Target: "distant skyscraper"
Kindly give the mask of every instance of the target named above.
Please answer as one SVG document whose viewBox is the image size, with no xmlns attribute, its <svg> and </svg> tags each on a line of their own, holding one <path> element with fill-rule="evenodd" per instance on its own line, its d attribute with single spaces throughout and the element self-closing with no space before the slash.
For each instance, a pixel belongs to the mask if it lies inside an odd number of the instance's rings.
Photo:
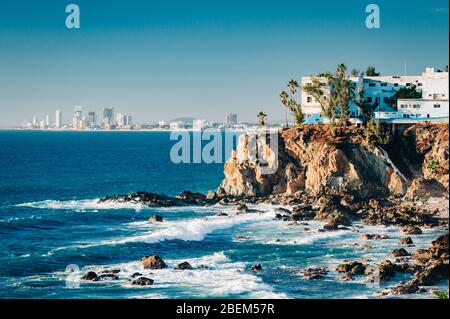
<svg viewBox="0 0 450 319">
<path fill-rule="evenodd" d="M 123 114 L 121 113 L 117 113 L 116 116 L 116 125 L 119 126 L 124 126 L 125 124 L 125 118 Z"/>
<path fill-rule="evenodd" d="M 237 114 L 229 113 L 228 112 L 226 119 L 226 124 L 230 126 L 236 125 L 237 123 Z"/>
<path fill-rule="evenodd" d="M 50 122 L 50 116 L 48 113 L 46 116 L 46 126 L 49 127 L 50 127 L 51 123 Z"/>
<path fill-rule="evenodd" d="M 87 126 L 92 129 L 95 128 L 96 124 L 96 116 L 95 112 L 90 112 L 88 113 L 87 122 Z"/>
<path fill-rule="evenodd" d="M 114 123 L 114 108 L 103 108 L 102 119 L 102 124 L 105 125 L 113 125 Z"/>
<path fill-rule="evenodd" d="M 61 110 L 57 110 L 56 112 L 55 123 L 56 128 L 61 128 L 62 126 L 62 112 Z"/>
<path fill-rule="evenodd" d="M 38 120 L 36 116 L 34 116 L 32 120 L 32 125 L 33 127 L 37 127 L 38 125 Z"/>
<path fill-rule="evenodd" d="M 73 121 L 73 128 L 75 129 L 79 129 L 83 128 L 83 122 L 82 111 L 82 107 L 80 106 L 76 106 L 75 109 Z"/>
</svg>

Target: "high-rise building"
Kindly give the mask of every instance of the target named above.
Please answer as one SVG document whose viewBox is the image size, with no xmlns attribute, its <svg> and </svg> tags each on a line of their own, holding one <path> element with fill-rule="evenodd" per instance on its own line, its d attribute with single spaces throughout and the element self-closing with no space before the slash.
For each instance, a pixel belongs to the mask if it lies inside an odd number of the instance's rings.
<svg viewBox="0 0 450 319">
<path fill-rule="evenodd" d="M 34 127 L 38 127 L 38 120 L 36 116 L 34 116 L 32 120 L 32 126 Z"/>
<path fill-rule="evenodd" d="M 228 112 L 226 119 L 226 123 L 228 126 L 232 126 L 237 124 L 237 114 L 229 113 Z"/>
<path fill-rule="evenodd" d="M 46 127 L 50 127 L 51 123 L 50 122 L 50 116 L 48 113 L 46 116 L 46 124 L 45 122 L 46 126 Z"/>
<path fill-rule="evenodd" d="M 73 121 L 73 128 L 76 129 L 82 129 L 84 125 L 83 126 L 82 108 L 81 106 L 76 106 L 75 109 Z"/>
<path fill-rule="evenodd" d="M 121 113 L 117 113 L 116 116 L 116 125 L 120 127 L 120 126 L 124 126 L 125 124 L 125 116 Z"/>
<path fill-rule="evenodd" d="M 88 113 L 87 122 L 87 127 L 92 129 L 96 127 L 96 116 L 95 112 L 90 112 Z"/>
<path fill-rule="evenodd" d="M 113 125 L 114 123 L 114 108 L 103 108 L 102 119 L 102 124 L 105 125 Z"/>
<path fill-rule="evenodd" d="M 56 112 L 55 123 L 56 128 L 61 128 L 62 126 L 62 112 L 61 110 L 57 110 Z"/>
</svg>

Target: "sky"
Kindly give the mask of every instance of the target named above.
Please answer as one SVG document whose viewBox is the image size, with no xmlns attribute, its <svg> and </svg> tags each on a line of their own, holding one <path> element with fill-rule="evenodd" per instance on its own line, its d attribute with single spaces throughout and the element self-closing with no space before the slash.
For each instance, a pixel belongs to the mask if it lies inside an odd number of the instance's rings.
<svg viewBox="0 0 450 319">
<path fill-rule="evenodd" d="M 283 114 L 278 95 L 290 79 L 335 69 L 336 64 L 344 63 L 350 68 L 362 69 L 372 64 L 382 74 L 404 74 L 406 65 L 406 74 L 420 74 L 427 65 L 442 68 L 448 63 L 449 49 L 449 12 L 447 0 L 397 0 L 287 1 L 239 0 L 216 1 L 90 0 L 1 0 L 0 5 L 0 127 L 16 126 L 36 115 L 42 119 L 49 113 L 54 121 L 55 109 L 62 109 L 65 123 L 70 123 L 75 105 L 81 105 L 84 111 L 100 112 L 103 107 L 111 107 L 133 116 L 135 122 L 149 123 L 181 117 L 193 117 L 222 122 L 228 112 L 237 113 L 240 121 L 255 121 L 257 112 L 264 111 L 270 121 L 282 120 Z M 80 7 L 81 29 L 67 29 L 65 6 L 74 2 Z M 375 3 L 380 7 L 381 27 L 377 29 L 366 29 L 366 4 Z"/>
</svg>

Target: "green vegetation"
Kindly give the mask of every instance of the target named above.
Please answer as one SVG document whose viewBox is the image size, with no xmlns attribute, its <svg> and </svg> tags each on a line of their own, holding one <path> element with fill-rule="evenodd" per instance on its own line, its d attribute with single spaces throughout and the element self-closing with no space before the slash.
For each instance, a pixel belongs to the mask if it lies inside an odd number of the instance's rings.
<svg viewBox="0 0 450 319">
<path fill-rule="evenodd" d="M 433 294 L 439 299 L 449 299 L 449 296 L 448 291 L 444 291 L 437 290 L 433 291 Z"/>
<path fill-rule="evenodd" d="M 431 173 L 435 173 L 439 165 L 439 161 L 436 159 L 430 159 L 427 163 L 427 168 Z"/>
<path fill-rule="evenodd" d="M 292 113 L 294 121 L 294 125 L 301 124 L 304 120 L 304 115 L 301 109 L 301 104 L 297 103 L 295 99 L 295 96 L 299 87 L 298 82 L 293 79 L 289 81 L 287 86 L 290 92 L 283 91 L 279 94 L 283 107 L 287 109 Z M 286 126 L 288 126 L 287 114 L 286 116 Z"/>
<path fill-rule="evenodd" d="M 381 130 L 379 121 L 376 121 L 372 119 L 370 119 L 366 124 L 365 128 L 364 129 L 364 134 L 366 141 L 372 144 L 385 145 L 389 143 L 390 141 L 389 136 L 385 134 Z"/>
<path fill-rule="evenodd" d="M 366 76 L 380 76 L 380 73 L 376 72 L 376 71 L 375 67 L 371 66 L 370 66 L 366 68 L 365 73 Z"/>
<path fill-rule="evenodd" d="M 279 96 L 281 100 L 282 106 L 284 110 L 285 114 L 286 122 L 286 127 L 289 127 L 286 111 L 287 105 L 288 93 L 286 91 L 282 91 L 279 95 Z"/>
<path fill-rule="evenodd" d="M 409 87 L 402 87 L 397 91 L 393 97 L 388 98 L 387 104 L 388 104 L 395 109 L 397 109 L 397 103 L 398 99 L 418 99 L 422 98 L 422 92 L 417 90 L 416 86 L 414 85 L 413 85 Z"/>
</svg>

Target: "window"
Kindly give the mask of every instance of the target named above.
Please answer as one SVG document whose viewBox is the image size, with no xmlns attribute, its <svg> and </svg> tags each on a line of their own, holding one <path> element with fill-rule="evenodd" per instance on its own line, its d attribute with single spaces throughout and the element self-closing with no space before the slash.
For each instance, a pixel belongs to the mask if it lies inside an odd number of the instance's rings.
<svg viewBox="0 0 450 319">
<path fill-rule="evenodd" d="M 387 83 L 383 82 L 382 81 L 381 86 L 386 87 L 387 85 Z"/>
<path fill-rule="evenodd" d="M 430 114 L 427 114 L 427 118 L 430 118 Z"/>
<path fill-rule="evenodd" d="M 312 83 L 306 83 L 306 87 L 311 87 L 312 85 Z"/>
<path fill-rule="evenodd" d="M 440 108 L 440 104 L 434 104 L 434 108 Z"/>
<path fill-rule="evenodd" d="M 407 108 L 407 105 L 403 104 L 402 103 L 400 107 L 403 108 Z"/>
<path fill-rule="evenodd" d="M 409 114 L 403 114 L 404 119 L 405 118 L 409 118 Z"/>
<path fill-rule="evenodd" d="M 308 103 L 312 102 L 312 98 L 311 97 L 307 97 L 307 101 Z"/>
<path fill-rule="evenodd" d="M 384 103 L 388 103 L 389 99 L 388 97 L 383 97 L 383 101 Z"/>
<path fill-rule="evenodd" d="M 399 84 L 398 83 L 394 83 L 394 87 L 398 87 Z"/>
<path fill-rule="evenodd" d="M 371 102 L 370 103 L 372 102 L 372 97 L 367 97 L 367 102 Z"/>
<path fill-rule="evenodd" d="M 407 87 L 411 86 L 411 83 L 406 83 L 406 87 Z"/>
<path fill-rule="evenodd" d="M 417 109 L 420 108 L 420 105 L 416 104 L 412 106 L 414 107 L 413 108 Z"/>
<path fill-rule="evenodd" d="M 376 83 L 371 82 L 370 84 L 369 82 L 369 87 L 375 87 L 376 85 Z"/>
<path fill-rule="evenodd" d="M 421 87 L 422 85 L 422 83 L 418 83 L 418 86 Z"/>
</svg>

